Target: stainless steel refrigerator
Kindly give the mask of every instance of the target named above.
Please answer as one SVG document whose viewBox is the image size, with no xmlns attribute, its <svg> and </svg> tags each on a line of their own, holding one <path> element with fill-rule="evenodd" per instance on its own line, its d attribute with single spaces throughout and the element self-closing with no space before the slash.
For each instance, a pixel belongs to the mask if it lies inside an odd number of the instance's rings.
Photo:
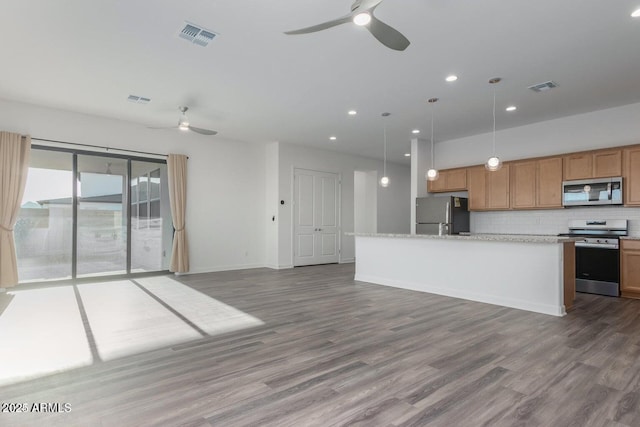
<svg viewBox="0 0 640 427">
<path fill-rule="evenodd" d="M 468 198 L 450 196 L 452 197 L 428 197 L 416 199 L 416 234 L 450 235 L 470 231 L 470 215 L 468 209 Z"/>
</svg>

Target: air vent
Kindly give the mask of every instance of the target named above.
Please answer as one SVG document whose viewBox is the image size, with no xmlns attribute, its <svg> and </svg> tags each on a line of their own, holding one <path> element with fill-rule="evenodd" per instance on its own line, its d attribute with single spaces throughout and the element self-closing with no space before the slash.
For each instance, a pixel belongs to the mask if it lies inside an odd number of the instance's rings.
<svg viewBox="0 0 640 427">
<path fill-rule="evenodd" d="M 545 92 L 557 87 L 556 83 L 552 81 L 546 81 L 548 82 L 540 83 L 529 87 L 527 88 L 535 92 Z"/>
<path fill-rule="evenodd" d="M 129 95 L 127 99 L 129 101 L 135 103 L 143 104 L 147 104 L 152 100 L 149 98 L 143 97 L 135 95 Z"/>
<path fill-rule="evenodd" d="M 218 34 L 195 25 L 190 23 L 186 23 L 184 28 L 180 31 L 179 37 L 184 39 L 194 44 L 204 47 L 208 45 Z"/>
</svg>

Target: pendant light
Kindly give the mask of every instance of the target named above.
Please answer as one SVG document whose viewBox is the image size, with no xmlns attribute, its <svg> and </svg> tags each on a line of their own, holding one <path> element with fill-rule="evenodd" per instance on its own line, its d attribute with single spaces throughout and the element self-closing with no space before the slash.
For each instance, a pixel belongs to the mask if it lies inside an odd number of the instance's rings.
<svg viewBox="0 0 640 427">
<path fill-rule="evenodd" d="M 389 186 L 389 179 L 386 172 L 386 164 L 387 146 L 386 123 L 386 118 L 391 114 L 386 112 L 382 114 L 384 126 L 383 124 L 383 130 L 384 152 L 383 175 L 383 176 L 380 180 L 380 185 L 385 188 Z"/>
<path fill-rule="evenodd" d="M 439 171 L 434 166 L 435 162 L 434 139 L 434 105 L 438 100 L 438 98 L 431 98 L 427 101 L 431 104 L 431 168 L 427 172 L 425 176 L 428 181 L 434 181 L 438 179 L 439 175 Z"/>
<path fill-rule="evenodd" d="M 492 135 L 493 143 L 493 147 L 492 156 L 486 161 L 485 168 L 490 171 L 497 171 L 502 168 L 502 163 L 496 155 L 496 143 L 495 139 L 496 135 L 496 96 L 495 87 L 494 85 L 493 95 L 493 131 Z M 495 85 L 501 81 L 501 78 L 497 77 L 489 80 L 489 84 Z"/>
</svg>

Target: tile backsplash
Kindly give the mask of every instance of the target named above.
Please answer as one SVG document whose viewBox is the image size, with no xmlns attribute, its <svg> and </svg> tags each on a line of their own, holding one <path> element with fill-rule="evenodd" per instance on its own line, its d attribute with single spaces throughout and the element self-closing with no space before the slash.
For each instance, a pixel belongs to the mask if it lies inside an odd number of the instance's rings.
<svg viewBox="0 0 640 427">
<path fill-rule="evenodd" d="M 568 221 L 572 219 L 588 219 L 592 220 L 605 219 L 627 219 L 629 223 L 629 235 L 640 237 L 640 208 L 611 207 L 593 207 L 577 207 L 561 209 L 547 210 L 472 212 L 470 224 L 472 233 L 509 234 L 538 234 L 555 235 L 568 232 Z"/>
</svg>

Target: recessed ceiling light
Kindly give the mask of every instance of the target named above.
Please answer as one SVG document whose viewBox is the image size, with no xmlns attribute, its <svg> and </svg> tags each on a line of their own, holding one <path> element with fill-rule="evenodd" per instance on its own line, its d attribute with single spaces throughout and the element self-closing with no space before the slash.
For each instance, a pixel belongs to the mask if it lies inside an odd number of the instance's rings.
<svg viewBox="0 0 640 427">
<path fill-rule="evenodd" d="M 635 18 L 640 17 L 640 9 L 637 9 L 631 13 L 631 17 Z"/>
<path fill-rule="evenodd" d="M 363 26 L 368 24 L 371 20 L 371 15 L 366 12 L 362 12 L 364 13 L 360 13 L 355 16 L 354 15 L 353 21 L 356 25 Z"/>
<path fill-rule="evenodd" d="M 331 136 L 328 138 L 332 141 L 335 141 L 337 138 L 335 136 Z"/>
<path fill-rule="evenodd" d="M 450 75 L 448 76 L 447 76 L 445 80 L 448 82 L 453 82 L 457 80 L 458 78 L 458 76 L 454 75 Z"/>
<path fill-rule="evenodd" d="M 355 110 L 349 110 L 348 113 L 350 115 L 356 115 L 357 113 L 357 111 Z"/>
<path fill-rule="evenodd" d="M 412 155 L 409 153 L 405 153 L 404 155 L 405 157 L 409 157 Z"/>
<path fill-rule="evenodd" d="M 415 134 L 419 134 L 420 132 L 420 130 L 419 129 L 416 129 L 412 130 L 412 133 Z"/>
<path fill-rule="evenodd" d="M 517 110 L 517 107 L 512 105 L 513 106 L 508 106 L 506 109 L 506 111 L 511 112 Z"/>
</svg>

